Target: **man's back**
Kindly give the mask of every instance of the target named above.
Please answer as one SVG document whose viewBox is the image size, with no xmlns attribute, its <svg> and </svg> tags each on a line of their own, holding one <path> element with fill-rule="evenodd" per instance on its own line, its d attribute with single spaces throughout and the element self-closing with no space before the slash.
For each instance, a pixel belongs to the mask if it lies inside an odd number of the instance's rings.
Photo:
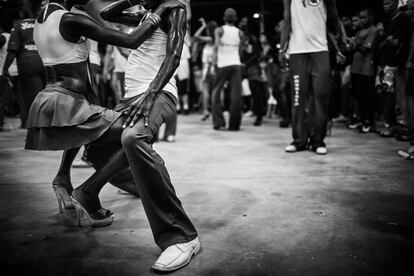
<svg viewBox="0 0 414 276">
<path fill-rule="evenodd" d="M 234 26 L 224 25 L 222 27 L 223 33 L 219 41 L 218 54 L 217 64 L 219 68 L 236 65 L 241 65 L 240 58 L 239 49 L 241 40 L 240 37 L 240 30 Z"/>
</svg>

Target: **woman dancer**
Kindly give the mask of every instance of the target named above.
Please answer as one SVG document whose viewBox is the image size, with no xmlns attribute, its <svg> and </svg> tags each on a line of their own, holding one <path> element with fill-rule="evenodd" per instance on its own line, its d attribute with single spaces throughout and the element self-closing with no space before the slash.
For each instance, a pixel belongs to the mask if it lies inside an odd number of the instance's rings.
<svg viewBox="0 0 414 276">
<path fill-rule="evenodd" d="M 109 225 L 113 222 L 114 216 L 110 211 L 101 207 L 98 195 L 103 186 L 112 178 L 129 166 L 124 152 L 120 149 L 109 158 L 107 162 L 79 187 L 73 190 L 69 177 L 70 165 L 80 146 L 89 144 L 98 145 L 121 145 L 122 123 L 121 114 L 93 104 L 94 100 L 91 90 L 91 81 L 88 57 L 89 53 L 87 38 L 106 43 L 128 48 L 137 48 L 158 27 L 163 13 L 171 8 L 182 6 L 176 1 L 170 1 L 162 5 L 156 10 L 137 28 L 129 34 L 102 27 L 93 20 L 83 15 L 72 13 L 68 11 L 74 4 L 85 5 L 90 0 L 50 0 L 40 13 L 35 24 L 34 39 L 48 75 L 48 86 L 40 92 L 33 103 L 29 113 L 27 126 L 28 130 L 26 142 L 26 149 L 37 150 L 66 150 L 58 175 L 67 177 L 55 178 L 53 187 L 56 193 L 60 209 L 73 207 L 72 200 L 77 212 L 78 224 L 81 225 L 83 219 L 87 220 L 91 226 L 100 227 Z M 131 6 L 139 3 L 135 0 L 130 0 Z"/>
<path fill-rule="evenodd" d="M 210 101 L 212 90 L 214 83 L 214 68 L 213 64 L 214 44 L 214 33 L 218 25 L 215 21 L 211 21 L 207 23 L 204 18 L 200 18 L 201 26 L 194 35 L 194 38 L 199 41 L 205 43 L 202 54 L 202 67 L 203 95 L 203 114 L 202 121 L 206 121 L 210 116 L 209 107 L 210 109 Z M 206 36 L 201 35 L 206 30 Z"/>
</svg>

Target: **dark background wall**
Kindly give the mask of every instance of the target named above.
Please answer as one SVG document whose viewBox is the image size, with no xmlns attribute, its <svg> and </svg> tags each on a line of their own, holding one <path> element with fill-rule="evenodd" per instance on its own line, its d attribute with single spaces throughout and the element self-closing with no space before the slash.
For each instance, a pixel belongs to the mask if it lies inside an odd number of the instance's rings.
<svg viewBox="0 0 414 276">
<path fill-rule="evenodd" d="M 239 14 L 239 18 L 246 16 L 252 16 L 253 13 L 260 12 L 260 0 L 191 0 L 193 19 L 193 24 L 192 22 L 193 29 L 198 27 L 197 19 L 203 17 L 207 20 L 215 20 L 221 24 L 222 22 L 222 16 L 225 9 L 231 7 L 237 10 Z M 382 9 L 382 0 L 337 0 L 337 4 L 340 15 L 352 15 L 364 7 L 370 7 L 377 13 L 377 20 L 381 20 L 383 16 Z M 266 29 L 267 31 L 271 31 L 276 23 L 282 19 L 283 11 L 283 0 L 264 0 Z M 303 1 L 301 0 L 293 0 L 296 1 Z"/>
<path fill-rule="evenodd" d="M 198 27 L 197 19 L 203 17 L 207 20 L 215 20 L 221 24 L 224 10 L 228 7 L 233 7 L 239 12 L 239 18 L 246 16 L 252 16 L 253 13 L 260 11 L 260 0 L 191 0 L 193 19 L 192 24 L 193 30 Z M 337 4 L 341 15 L 351 15 L 363 7 L 370 7 L 374 9 L 378 15 L 379 20 L 382 16 L 382 0 L 337 0 Z M 10 22 L 12 18 L 17 18 L 21 12 L 21 6 L 24 1 L 22 0 L 0 0 L 0 15 L 1 21 L 6 22 L 7 28 L 12 26 Z M 264 0 L 265 14 L 267 30 L 270 31 L 273 27 L 282 17 L 283 9 L 282 0 Z M 293 0 L 297 2 L 302 0 Z"/>
</svg>

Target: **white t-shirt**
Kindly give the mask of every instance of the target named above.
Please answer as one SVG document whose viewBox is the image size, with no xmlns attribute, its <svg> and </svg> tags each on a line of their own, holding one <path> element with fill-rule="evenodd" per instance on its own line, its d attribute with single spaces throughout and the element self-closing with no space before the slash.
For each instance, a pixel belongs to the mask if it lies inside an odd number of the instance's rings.
<svg viewBox="0 0 414 276">
<path fill-rule="evenodd" d="M 301 0 L 291 0 L 291 13 L 292 29 L 288 53 L 291 54 L 295 54 L 319 52 L 328 51 L 327 32 L 326 28 L 327 12 L 323 0 L 305 0 L 304 2 Z"/>
</svg>

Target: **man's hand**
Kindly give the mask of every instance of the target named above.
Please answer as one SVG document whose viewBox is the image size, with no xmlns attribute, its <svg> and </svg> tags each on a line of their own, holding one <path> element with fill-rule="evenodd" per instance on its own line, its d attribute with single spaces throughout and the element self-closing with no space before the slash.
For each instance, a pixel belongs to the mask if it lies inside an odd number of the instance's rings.
<svg viewBox="0 0 414 276">
<path fill-rule="evenodd" d="M 126 128 L 127 126 L 132 127 L 137 123 L 141 116 L 144 118 L 144 126 L 147 127 L 149 126 L 149 116 L 152 109 L 154 105 L 155 100 L 161 92 L 156 92 L 152 90 L 147 90 L 137 101 L 137 103 L 130 106 L 129 110 L 125 111 L 124 114 L 128 116 L 124 123 L 123 128 Z"/>
<path fill-rule="evenodd" d="M 282 68 L 285 68 L 288 63 L 289 60 L 287 55 L 286 52 L 282 51 L 280 51 L 278 55 L 279 63 Z"/>
<path fill-rule="evenodd" d="M 346 60 L 346 58 L 341 52 L 337 52 L 336 56 L 336 60 L 338 64 L 344 64 Z"/>
</svg>

